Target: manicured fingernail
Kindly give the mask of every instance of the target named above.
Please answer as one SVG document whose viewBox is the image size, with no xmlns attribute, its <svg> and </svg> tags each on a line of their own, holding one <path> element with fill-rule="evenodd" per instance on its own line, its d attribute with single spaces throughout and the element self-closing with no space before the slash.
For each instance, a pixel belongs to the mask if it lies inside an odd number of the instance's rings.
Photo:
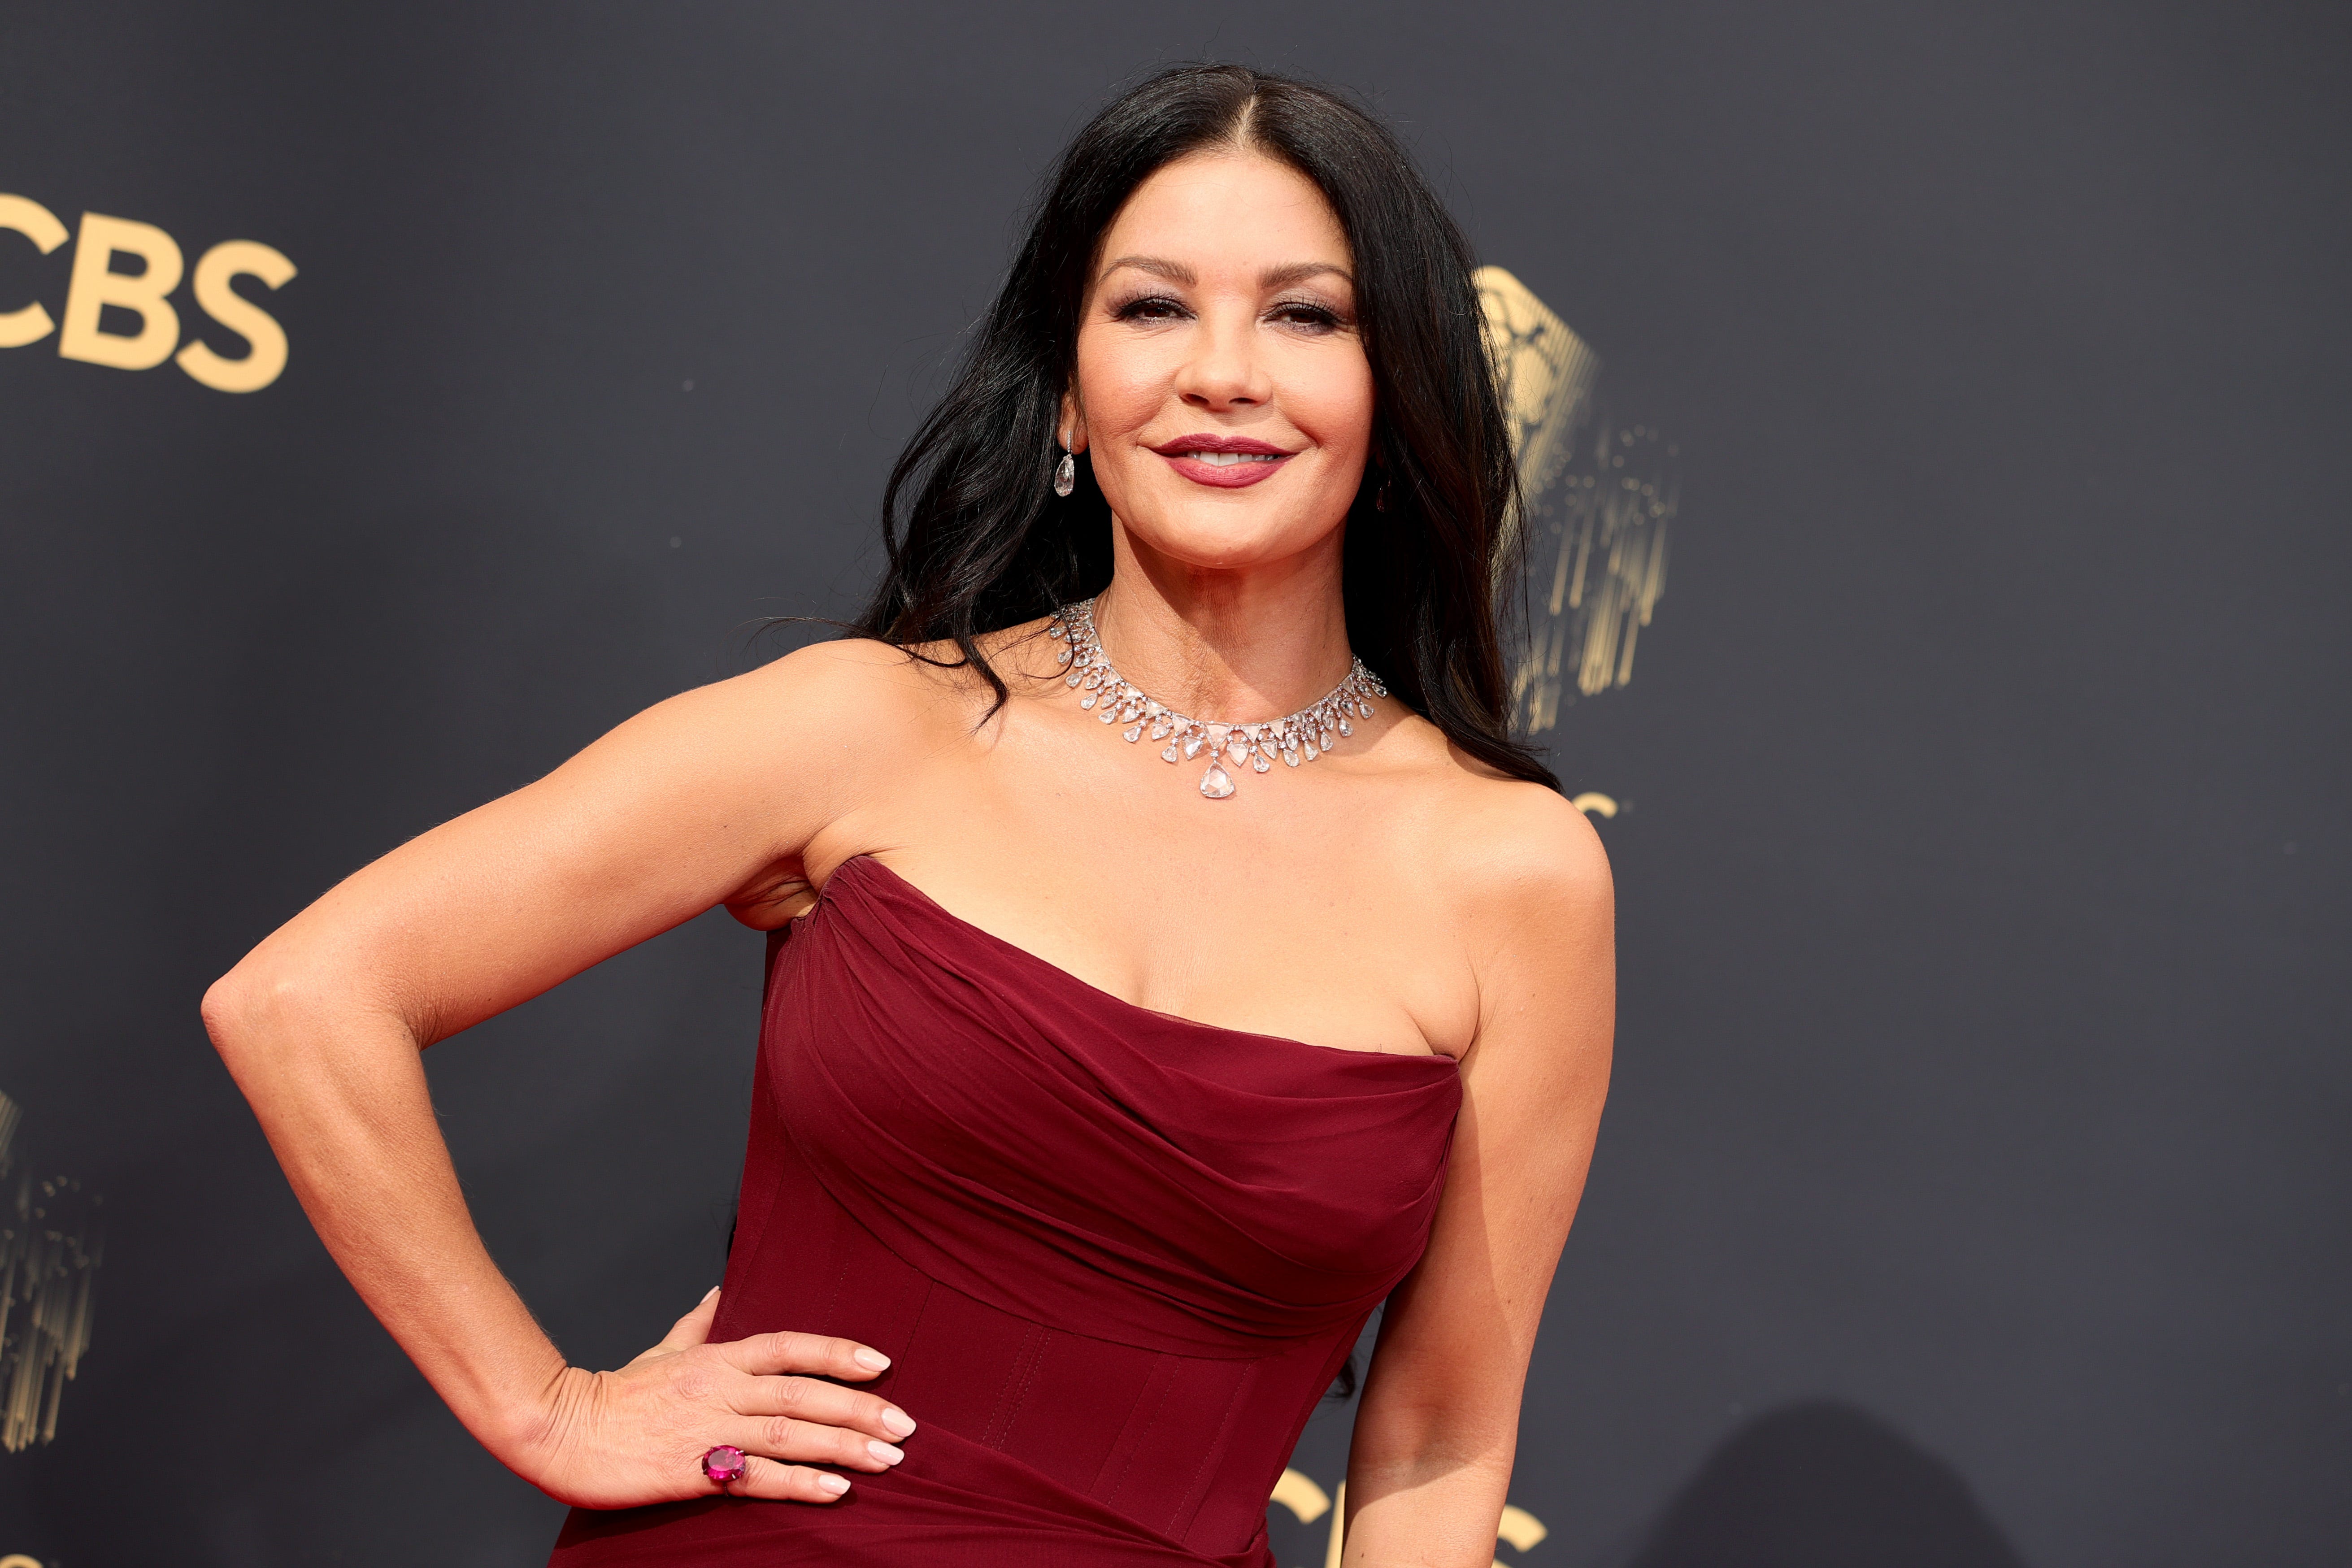
<svg viewBox="0 0 2352 1568">
<path fill-rule="evenodd" d="M 861 1347 L 854 1352 L 852 1359 L 864 1368 L 878 1372 L 886 1369 L 891 1364 L 889 1358 L 876 1351 Z"/>
<path fill-rule="evenodd" d="M 889 1444 L 877 1440 L 869 1439 L 866 1445 L 869 1452 L 875 1458 L 887 1464 L 896 1465 L 905 1458 L 903 1451 Z"/>
<path fill-rule="evenodd" d="M 902 1411 L 895 1407 L 888 1407 L 881 1415 L 881 1422 L 894 1436 L 903 1437 L 915 1430 L 916 1423 Z"/>
<path fill-rule="evenodd" d="M 846 1492 L 852 1484 L 845 1478 L 829 1473 L 819 1476 L 817 1484 L 820 1489 L 836 1497 Z"/>
<path fill-rule="evenodd" d="M 701 1300 L 705 1303 L 719 1293 L 720 1287 L 713 1286 Z"/>
</svg>

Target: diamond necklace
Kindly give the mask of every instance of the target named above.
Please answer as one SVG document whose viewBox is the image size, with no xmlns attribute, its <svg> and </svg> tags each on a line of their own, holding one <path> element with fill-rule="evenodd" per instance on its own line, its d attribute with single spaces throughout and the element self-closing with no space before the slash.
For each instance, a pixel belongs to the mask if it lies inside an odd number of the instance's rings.
<svg viewBox="0 0 2352 1568">
<path fill-rule="evenodd" d="M 1168 709 L 1117 673 L 1103 651 L 1093 620 L 1093 597 L 1055 610 L 1045 635 L 1066 643 L 1055 655 L 1068 688 L 1081 689 L 1080 708 L 1096 710 L 1103 724 L 1125 723 L 1121 738 L 1133 744 L 1148 733 L 1152 741 L 1168 742 L 1159 755 L 1171 764 L 1208 752 L 1210 763 L 1198 786 L 1210 800 L 1234 795 L 1235 785 L 1223 763 L 1266 773 L 1276 756 L 1292 768 L 1334 748 L 1338 739 L 1353 735 L 1351 717 L 1372 718 L 1372 699 L 1389 696 L 1386 688 L 1359 658 L 1341 682 L 1318 702 L 1283 718 L 1255 723 L 1198 720 Z"/>
</svg>

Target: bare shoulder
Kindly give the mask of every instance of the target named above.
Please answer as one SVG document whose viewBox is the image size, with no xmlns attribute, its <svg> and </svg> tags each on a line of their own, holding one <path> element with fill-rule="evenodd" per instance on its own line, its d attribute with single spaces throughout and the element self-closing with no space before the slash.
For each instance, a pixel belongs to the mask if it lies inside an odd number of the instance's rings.
<svg viewBox="0 0 2352 1568">
<path fill-rule="evenodd" d="M 970 738 L 996 707 L 996 691 L 951 642 L 903 647 L 869 637 L 855 637 L 810 645 L 734 679 L 688 695 L 704 705 L 697 721 L 759 752 L 763 765 L 789 752 L 795 775 L 824 786 L 844 805 L 872 796 L 878 783 L 902 775 L 922 759 Z M 982 639 L 981 650 L 1013 693 L 1029 686 L 1039 655 L 1014 629 Z"/>
<path fill-rule="evenodd" d="M 1478 1037 L 1486 1037 L 1503 1016 L 1529 1010 L 1557 1015 L 1571 999 L 1611 993 L 1614 963 L 1614 896 L 1611 867 L 1599 836 L 1583 812 L 1544 784 L 1507 777 L 1449 743 L 1434 727 L 1416 719 L 1399 757 L 1411 806 L 1400 815 L 1391 861 L 1409 899 L 1448 934 L 1477 991 Z"/>
<path fill-rule="evenodd" d="M 836 720 L 860 714 L 887 716 L 907 704 L 920 704 L 927 688 L 917 658 L 905 649 L 867 637 L 848 637 L 809 645 L 721 686 L 737 688 L 742 700 L 764 704 L 782 703 L 814 719 Z"/>
<path fill-rule="evenodd" d="M 1505 777 L 1448 747 L 1448 764 L 1431 780 L 1427 812 L 1417 814 L 1424 846 L 1421 864 L 1431 905 L 1447 911 L 1478 993 L 1477 1059 L 1490 1075 L 1510 1061 L 1541 1071 L 1582 1071 L 1606 1059 L 1614 1006 L 1615 918 L 1612 872 L 1599 835 L 1586 815 L 1560 794 L 1542 784 Z"/>
<path fill-rule="evenodd" d="M 754 700 L 788 702 L 797 710 L 831 718 L 871 722 L 894 719 L 928 721 L 944 714 L 967 724 L 992 703 L 994 692 L 950 641 L 903 647 L 863 636 L 814 644 L 773 661 L 743 678 Z M 1034 635 L 1046 625 L 1043 620 L 986 635 L 978 641 L 982 655 L 1006 679 L 1042 673 Z"/>
<path fill-rule="evenodd" d="M 1609 907 L 1613 898 L 1612 877 L 1605 848 L 1587 816 L 1560 794 L 1539 784 L 1495 776 L 1482 772 L 1463 776 L 1447 790 L 1449 829 L 1433 848 L 1433 863 L 1443 866 L 1449 880 L 1482 901 L 1528 912 L 1544 910 L 1564 912 Z"/>
<path fill-rule="evenodd" d="M 758 813 L 781 810 L 793 842 L 857 799 L 875 771 L 898 766 L 924 745 L 939 694 L 906 651 L 860 637 L 811 645 L 744 674 L 688 690 L 643 711 L 582 754 L 600 773 L 658 772 L 672 791 L 699 791 L 713 810 Z"/>
<path fill-rule="evenodd" d="M 1410 842 L 1397 846 L 1402 862 L 1419 868 L 1425 894 L 1465 911 L 1498 910 L 1516 915 L 1609 908 L 1613 895 L 1607 853 L 1586 815 L 1558 792 L 1540 784 L 1507 777 L 1451 744 L 1435 726 L 1415 717 L 1405 736 L 1404 761 L 1415 807 L 1404 816 Z"/>
</svg>

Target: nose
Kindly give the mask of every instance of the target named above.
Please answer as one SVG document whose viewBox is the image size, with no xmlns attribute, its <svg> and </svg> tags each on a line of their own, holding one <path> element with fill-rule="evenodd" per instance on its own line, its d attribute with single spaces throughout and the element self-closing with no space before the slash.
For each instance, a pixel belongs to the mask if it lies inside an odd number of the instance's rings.
<svg viewBox="0 0 2352 1568">
<path fill-rule="evenodd" d="M 1256 352 L 1255 318 L 1252 312 L 1209 312 L 1192 337 L 1192 352 L 1179 368 L 1175 389 L 1187 405 L 1205 411 L 1216 412 L 1263 405 L 1271 396 L 1270 375 Z"/>
</svg>

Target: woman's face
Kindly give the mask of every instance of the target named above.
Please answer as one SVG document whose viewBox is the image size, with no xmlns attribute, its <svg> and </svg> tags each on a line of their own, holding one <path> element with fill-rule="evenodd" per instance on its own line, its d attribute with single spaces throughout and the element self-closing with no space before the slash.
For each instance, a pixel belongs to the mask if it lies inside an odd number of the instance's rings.
<svg viewBox="0 0 2352 1568">
<path fill-rule="evenodd" d="M 1136 548 L 1197 569 L 1234 570 L 1283 561 L 1337 541 L 1367 462 L 1373 411 L 1372 376 L 1357 325 L 1350 252 L 1336 217 L 1318 187 L 1290 167 L 1255 153 L 1225 152 L 1192 155 L 1165 165 L 1137 187 L 1106 233 L 1081 319 L 1075 388 L 1064 403 L 1064 444 L 1088 454 L 1096 479 Z"/>
</svg>

